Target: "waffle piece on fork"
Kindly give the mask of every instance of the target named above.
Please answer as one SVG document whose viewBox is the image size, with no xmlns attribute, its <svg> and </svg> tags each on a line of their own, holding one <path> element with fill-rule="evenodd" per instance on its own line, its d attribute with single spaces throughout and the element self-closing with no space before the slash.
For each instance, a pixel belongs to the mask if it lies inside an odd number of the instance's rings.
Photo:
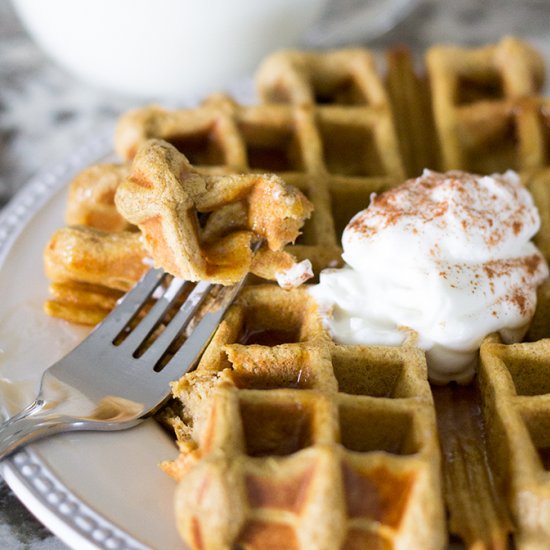
<svg viewBox="0 0 550 550">
<path fill-rule="evenodd" d="M 46 272 L 53 283 L 51 289 L 54 299 L 45 304 L 48 314 L 87 324 L 95 324 L 112 306 L 114 290 L 128 290 L 150 264 L 155 261 L 171 273 L 187 280 L 209 280 L 232 285 L 250 271 L 263 278 L 278 278 L 283 286 L 298 284 L 310 275 L 307 259 L 297 266 L 294 257 L 282 249 L 286 244 L 295 240 L 305 219 L 310 216 L 312 206 L 302 193 L 276 176 L 255 174 L 217 176 L 198 173 L 174 147 L 160 140 L 146 142 L 134 160 L 127 180 L 120 182 L 115 178 L 109 178 L 109 189 L 118 193 L 117 215 L 123 220 L 122 213 L 144 231 L 103 231 L 83 226 L 68 227 L 60 230 L 53 235 L 45 250 Z M 263 240 L 266 244 L 258 253 L 252 254 L 250 245 L 253 240 Z M 103 167 L 99 167 L 99 175 L 105 174 Z"/>
<path fill-rule="evenodd" d="M 174 385 L 174 393 L 183 410 L 181 416 L 171 419 L 180 436 L 181 457 L 163 467 L 178 480 L 176 511 L 179 530 L 191 548 L 335 548 L 393 547 L 398 548 L 441 548 L 446 538 L 440 488 L 440 461 L 433 406 L 422 352 L 412 347 L 390 348 L 333 345 L 325 331 L 306 290 L 296 289 L 289 292 L 268 285 L 249 287 L 218 329 L 197 370 Z"/>
<path fill-rule="evenodd" d="M 115 200 L 118 211 L 127 219 L 140 228 L 146 246 L 156 264 L 175 276 L 192 281 L 206 280 L 222 284 L 234 284 L 251 270 L 264 277 L 284 281 L 286 272 L 298 267 L 293 257 L 281 249 L 297 238 L 304 221 L 311 215 L 312 205 L 302 193 L 275 175 L 259 174 L 217 176 L 200 174 L 189 163 L 185 156 L 166 141 L 152 139 L 142 145 L 134 158 L 129 178 L 118 187 Z M 251 243 L 256 240 L 264 241 L 265 245 L 258 253 L 260 259 L 255 262 L 251 250 Z M 209 215 L 202 228 L 197 217 L 201 216 Z"/>
</svg>

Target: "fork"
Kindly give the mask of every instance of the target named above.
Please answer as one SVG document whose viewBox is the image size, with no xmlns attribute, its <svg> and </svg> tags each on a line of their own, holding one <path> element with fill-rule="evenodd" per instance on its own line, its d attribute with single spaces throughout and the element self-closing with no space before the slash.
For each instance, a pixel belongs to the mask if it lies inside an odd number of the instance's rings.
<svg viewBox="0 0 550 550">
<path fill-rule="evenodd" d="M 180 338 L 215 285 L 205 282 L 198 282 L 174 316 L 166 321 L 178 300 L 189 291 L 191 283 L 175 278 L 167 286 L 163 286 L 166 276 L 163 270 L 152 268 L 144 276 L 121 300 L 114 310 L 76 347 L 64 357 L 44 371 L 36 399 L 24 409 L 0 425 L 0 460 L 27 443 L 43 437 L 63 432 L 82 430 L 110 431 L 127 429 L 137 425 L 157 410 L 170 395 L 169 383 L 194 367 L 228 307 L 235 299 L 245 282 L 246 277 L 225 292 L 222 299 L 200 319 L 183 344 L 167 362 L 162 362 L 176 340 Z M 152 297 L 158 299 L 143 317 L 144 307 Z M 156 336 L 145 352 L 140 351 Z M 163 330 L 158 329 L 167 323 Z"/>
</svg>

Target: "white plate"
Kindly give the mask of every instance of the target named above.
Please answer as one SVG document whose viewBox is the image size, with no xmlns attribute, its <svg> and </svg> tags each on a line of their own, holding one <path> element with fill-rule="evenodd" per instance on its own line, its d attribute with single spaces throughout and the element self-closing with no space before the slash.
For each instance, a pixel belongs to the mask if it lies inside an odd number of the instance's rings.
<svg viewBox="0 0 550 550">
<path fill-rule="evenodd" d="M 175 528 L 172 506 L 174 483 L 157 467 L 160 461 L 175 457 L 177 453 L 173 440 L 151 419 L 130 431 L 106 433 L 82 432 L 62 435 L 33 444 L 0 464 L 0 472 L 14 492 L 39 519 L 68 545 L 80 549 L 99 548 L 113 550 L 153 548 L 168 549 L 184 548 Z M 47 297 L 47 281 L 43 273 L 42 250 L 54 230 L 62 226 L 68 182 L 81 168 L 110 156 L 110 138 L 104 137 L 87 145 L 59 166 L 34 178 L 0 214 L 0 286 L 2 290 L 0 304 L 0 397 L 6 411 L 12 414 L 32 400 L 42 371 L 68 351 L 85 336 L 86 330 L 46 316 L 42 311 L 42 303 Z"/>
</svg>

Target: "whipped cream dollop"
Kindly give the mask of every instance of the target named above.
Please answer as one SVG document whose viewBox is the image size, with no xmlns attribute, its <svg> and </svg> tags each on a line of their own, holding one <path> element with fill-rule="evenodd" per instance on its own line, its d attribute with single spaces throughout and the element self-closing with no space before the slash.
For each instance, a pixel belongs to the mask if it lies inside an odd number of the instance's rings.
<svg viewBox="0 0 550 550">
<path fill-rule="evenodd" d="M 548 267 L 541 253 L 530 240 L 539 229 L 540 219 L 530 193 L 522 186 L 518 175 L 512 171 L 483 177 L 456 171 L 442 174 L 426 170 L 421 176 L 378 196 L 372 195 L 369 207 L 356 215 L 344 230 L 342 242 L 346 267 L 322 271 L 319 284 L 310 288 L 334 340 L 343 344 L 400 345 L 408 338 L 426 352 L 430 379 L 436 383 L 467 382 L 474 375 L 480 343 L 486 335 L 497 331 L 506 343 L 520 340 L 524 336 L 536 306 L 536 288 L 548 275 Z"/>
</svg>

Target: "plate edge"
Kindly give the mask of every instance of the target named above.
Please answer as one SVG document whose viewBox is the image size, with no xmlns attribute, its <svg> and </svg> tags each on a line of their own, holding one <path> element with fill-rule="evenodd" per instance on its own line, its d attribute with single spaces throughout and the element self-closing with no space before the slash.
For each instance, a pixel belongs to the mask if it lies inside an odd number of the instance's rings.
<svg viewBox="0 0 550 550">
<path fill-rule="evenodd" d="M 8 485 L 29 509 L 26 499 L 32 499 L 36 507 L 30 511 L 66 544 L 80 548 L 115 550 L 143 550 L 148 548 L 83 503 L 57 479 L 53 473 L 29 447 L 0 463 L 0 473 Z M 98 162 L 112 154 L 112 129 L 86 142 L 67 158 L 41 171 L 17 192 L 0 213 L 0 269 L 17 238 L 29 222 L 55 193 L 60 190 L 79 172 L 89 165 Z"/>
</svg>

